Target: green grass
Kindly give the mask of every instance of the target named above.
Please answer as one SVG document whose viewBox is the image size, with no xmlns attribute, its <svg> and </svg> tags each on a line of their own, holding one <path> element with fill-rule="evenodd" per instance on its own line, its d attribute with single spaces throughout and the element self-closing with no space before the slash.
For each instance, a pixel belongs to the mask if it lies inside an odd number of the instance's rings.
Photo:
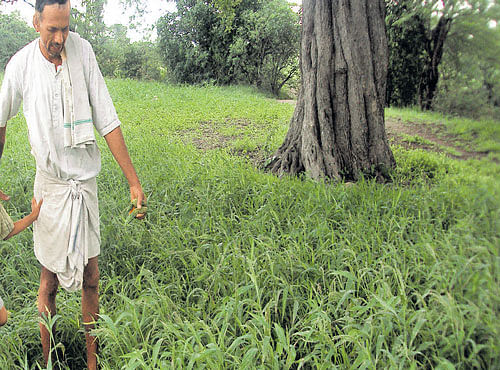
<svg viewBox="0 0 500 370">
<path fill-rule="evenodd" d="M 95 332 L 101 343 L 100 363 L 103 369 L 239 368 L 496 368 L 500 359 L 500 255 L 500 202 L 499 165 L 493 161 L 457 161 L 440 154 L 393 148 L 398 163 L 393 183 L 382 185 L 368 180 L 349 186 L 341 183 L 326 185 L 306 179 L 280 178 L 257 171 L 245 158 L 232 154 L 239 147 L 271 153 L 282 143 L 294 106 L 277 103 L 247 88 L 177 87 L 112 79 L 107 82 L 116 105 L 131 154 L 149 199 L 147 221 L 125 224 L 129 196 L 125 180 L 102 140 L 103 169 L 99 177 L 102 249 L 99 262 L 101 273 L 101 316 Z M 0 369 L 38 368 L 41 359 L 36 308 L 39 267 L 32 251 L 31 231 L 0 244 L 0 293 L 13 313 L 7 326 L 1 328 Z M 6 207 L 15 220 L 28 212 L 34 174 L 23 118 L 17 117 L 8 129 L 0 187 L 13 197 Z M 79 294 L 58 292 L 57 342 L 65 346 L 64 369 L 85 367 Z M 202 137 L 208 125 L 213 132 L 235 137 L 235 144 L 202 152 L 193 145 L 193 139 Z"/>
</svg>

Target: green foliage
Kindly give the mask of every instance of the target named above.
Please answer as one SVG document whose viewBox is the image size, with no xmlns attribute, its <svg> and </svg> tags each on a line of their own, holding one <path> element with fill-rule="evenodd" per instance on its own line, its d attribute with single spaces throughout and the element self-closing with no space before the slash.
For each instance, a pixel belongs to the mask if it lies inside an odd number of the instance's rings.
<svg viewBox="0 0 500 370">
<path fill-rule="evenodd" d="M 220 15 L 227 30 L 229 30 L 232 26 L 232 24 L 236 15 L 236 8 L 240 5 L 243 0 L 212 0 L 211 2 L 216 8 L 219 12 Z"/>
<path fill-rule="evenodd" d="M 451 163 L 447 157 L 443 154 L 435 154 L 435 155 L 427 153 L 423 150 L 406 151 L 397 149 L 399 158 L 402 158 L 396 170 L 396 175 L 399 181 L 408 182 L 408 183 L 422 181 L 429 183 L 434 183 L 442 181 L 442 180 L 450 170 Z"/>
<path fill-rule="evenodd" d="M 297 15 L 293 13 L 285 0 L 274 0 L 269 2 L 244 0 L 228 2 L 201 0 L 177 0 L 177 12 L 166 15 L 159 20 L 157 27 L 161 52 L 174 81 L 182 83 L 193 83 L 214 82 L 218 84 L 244 83 L 258 86 L 277 95 L 283 86 L 297 72 L 298 54 L 298 45 L 300 32 Z"/>
<path fill-rule="evenodd" d="M 477 18 L 473 21 L 461 18 L 456 23 L 452 34 L 450 35 L 442 65 L 439 89 L 434 104 L 435 109 L 446 113 L 475 118 L 490 117 L 500 121 L 500 27 L 492 25 L 491 20 L 500 18 L 499 14 L 494 14 L 495 9 L 498 13 L 500 8 L 491 8 L 489 12 Z"/>
<path fill-rule="evenodd" d="M 388 15 L 387 19 L 390 53 L 387 102 L 396 106 L 410 106 L 417 102 L 425 109 L 429 99 L 433 99 L 434 108 L 445 112 L 476 117 L 484 115 L 496 116 L 498 103 L 495 95 L 499 87 L 498 72 L 498 59 L 500 48 L 497 26 L 493 26 L 500 18 L 500 5 L 498 1 L 480 0 L 469 1 L 459 0 L 442 2 L 437 0 L 423 2 L 416 0 L 395 1 L 386 0 Z M 434 95 L 434 84 L 439 81 L 437 96 Z"/>
<path fill-rule="evenodd" d="M 250 80 L 244 82 L 252 82 L 277 96 L 282 87 L 298 70 L 298 55 L 300 36 L 300 29 L 298 15 L 294 14 L 286 2 L 276 0 L 267 2 L 258 11 L 248 10 L 241 13 L 241 24 L 238 28 L 233 42 L 230 48 L 230 58 L 237 74 L 245 76 Z"/>
<path fill-rule="evenodd" d="M 90 42 L 97 56 L 100 56 L 102 52 L 101 46 L 104 40 L 106 31 L 106 26 L 103 21 L 104 13 L 104 7 L 108 0 L 83 0 L 82 5 L 85 11 L 81 12 L 74 8 L 72 8 L 70 26 L 74 32 L 78 33 L 85 39 Z"/>
<path fill-rule="evenodd" d="M 200 152 L 191 142 L 206 126 L 229 133 L 243 132 L 245 138 L 268 138 L 270 154 L 281 144 L 294 107 L 271 100 L 249 88 L 175 86 L 126 80 L 106 80 L 120 116 L 130 152 L 148 196 L 148 216 L 144 222 L 125 223 L 130 202 L 126 181 L 100 138 L 104 166 L 99 177 L 102 246 L 100 260 L 101 315 L 94 333 L 100 338 L 100 365 L 102 369 L 231 368 L 436 368 L 447 365 L 459 369 L 495 367 L 500 357 L 500 288 L 499 284 L 500 192 L 498 162 L 454 161 L 441 155 L 393 147 L 398 164 L 391 185 L 364 180 L 356 184 L 324 184 L 305 179 L 277 178 L 259 171 L 224 147 Z M 30 231 L 0 244 L 0 293 L 12 313 L 9 324 L 1 328 L 0 369 L 36 368 L 42 359 L 35 302 L 39 276 L 38 264 L 33 254 Z M 19 116 L 9 125 L 0 188 L 13 197 L 6 206 L 14 220 L 29 212 L 34 170 L 23 119 Z M 64 345 L 65 358 L 60 360 L 61 368 L 85 368 L 83 333 L 80 316 L 80 295 L 60 291 L 57 298 L 58 310 L 56 342 Z M 428 122 L 436 116 L 392 109 L 387 113 Z"/>
<path fill-rule="evenodd" d="M 423 68 L 426 37 L 421 15 L 417 13 L 413 13 L 407 14 L 408 10 L 408 2 L 401 1 L 396 3 L 391 1 L 387 3 L 387 15 L 386 19 L 389 51 L 389 61 L 388 70 L 386 104 L 390 106 L 404 107 L 417 105 L 418 90 Z"/>
<path fill-rule="evenodd" d="M 108 37 L 106 37 L 100 47 L 103 52 L 99 55 L 96 56 L 101 71 L 104 76 L 121 77 L 127 77 L 125 76 L 120 76 L 125 59 L 125 52 L 130 44 L 130 40 L 127 36 L 127 28 L 123 25 L 115 24 L 108 29 Z"/>
<path fill-rule="evenodd" d="M 165 79 L 164 73 L 162 73 L 162 62 L 154 44 L 150 42 L 138 42 L 128 43 L 110 38 L 106 40 L 102 47 L 103 51 L 99 59 L 99 63 L 102 73 L 106 76 L 160 81 Z"/>
<path fill-rule="evenodd" d="M 0 70 L 3 71 L 9 59 L 21 48 L 37 37 L 37 34 L 33 28 L 28 26 L 25 21 L 21 19 L 18 13 L 4 14 L 0 14 Z"/>
<path fill-rule="evenodd" d="M 175 82 L 188 83 L 197 83 L 214 80 L 218 83 L 228 83 L 234 80 L 232 69 L 226 63 L 229 51 L 226 46 L 230 44 L 230 34 L 225 32 L 225 29 L 221 23 L 214 8 L 202 1 L 195 1 L 179 0 L 177 4 L 177 12 L 165 14 L 158 22 L 157 27 L 159 40 L 158 41 L 162 56 L 166 63 L 169 74 Z"/>
<path fill-rule="evenodd" d="M 157 49 L 153 43 L 146 41 L 127 42 L 114 40 L 113 38 L 106 38 L 100 49 L 101 52 L 97 59 L 103 75 L 113 77 L 161 81 L 166 79 L 166 72 Z"/>
<path fill-rule="evenodd" d="M 127 27 L 121 24 L 117 24 L 107 27 L 103 22 L 103 8 L 107 0 L 89 0 L 82 2 L 86 9 L 83 13 L 73 8 L 72 15 L 71 26 L 74 31 L 90 42 L 94 50 L 99 65 L 104 76 L 141 79 L 150 80 L 162 80 L 165 78 L 162 69 L 162 63 L 157 49 L 153 43 L 149 42 L 133 42 L 132 44 L 127 36 Z"/>
</svg>

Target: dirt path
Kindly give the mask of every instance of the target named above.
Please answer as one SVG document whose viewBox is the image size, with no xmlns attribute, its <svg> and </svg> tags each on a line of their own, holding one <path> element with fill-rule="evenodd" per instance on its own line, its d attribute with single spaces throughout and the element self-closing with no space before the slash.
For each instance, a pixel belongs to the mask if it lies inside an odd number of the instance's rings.
<svg viewBox="0 0 500 370">
<path fill-rule="evenodd" d="M 461 160 L 474 159 L 479 159 L 488 155 L 488 153 L 480 152 L 476 152 L 469 150 L 471 144 L 450 133 L 445 125 L 438 123 L 431 123 L 407 122 L 397 118 L 386 118 L 385 124 L 388 138 L 391 145 L 399 145 L 405 148 L 412 149 L 419 149 L 442 153 L 450 157 Z M 237 132 L 231 135 L 220 134 L 217 122 L 202 122 L 198 134 L 193 135 L 192 130 L 180 132 L 181 136 L 190 141 L 200 150 L 207 150 L 230 147 L 232 142 L 239 137 Z M 242 155 L 249 158 L 255 163 L 260 163 L 266 160 L 266 154 L 259 149 L 241 152 L 237 151 L 233 152 L 238 155 Z M 237 120 L 226 123 L 234 127 L 244 128 L 251 123 L 244 120 Z M 293 100 L 279 100 L 281 103 L 294 105 L 296 102 Z"/>
<path fill-rule="evenodd" d="M 421 149 L 443 153 L 453 158 L 465 160 L 474 158 L 477 159 L 487 156 L 487 153 L 481 152 L 475 152 L 468 149 L 468 143 L 462 140 L 457 136 L 447 132 L 446 127 L 441 124 L 429 124 L 410 122 L 403 122 L 401 119 L 387 118 L 385 122 L 386 126 L 386 131 L 389 139 L 392 144 L 398 144 L 404 147 L 414 149 Z"/>
<path fill-rule="evenodd" d="M 487 156 L 487 153 L 481 152 L 476 152 L 467 150 L 467 143 L 447 131 L 445 126 L 441 124 L 427 124 L 412 122 L 404 122 L 400 119 L 386 118 L 386 130 L 390 143 L 394 145 L 400 145 L 406 148 L 415 149 L 421 149 L 431 151 L 444 153 L 451 157 L 464 160 L 474 158 L 478 159 Z M 278 100 L 282 103 L 295 104 L 295 100 Z"/>
</svg>

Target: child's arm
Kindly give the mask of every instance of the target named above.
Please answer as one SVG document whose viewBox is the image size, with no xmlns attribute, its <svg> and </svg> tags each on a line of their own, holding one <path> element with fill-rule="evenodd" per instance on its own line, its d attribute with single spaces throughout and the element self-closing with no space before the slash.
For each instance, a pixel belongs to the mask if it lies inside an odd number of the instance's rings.
<svg viewBox="0 0 500 370">
<path fill-rule="evenodd" d="M 0 326 L 2 326 L 7 322 L 8 314 L 8 313 L 5 308 L 4 303 L 1 297 L 0 298 Z"/>
<path fill-rule="evenodd" d="M 8 201 L 10 198 L 11 197 L 7 195 L 0 190 L 0 199 L 6 201 Z"/>
<path fill-rule="evenodd" d="M 43 200 L 37 203 L 34 197 L 31 203 L 32 210 L 30 214 L 19 220 L 14 223 L 14 227 L 10 233 L 3 239 L 6 240 L 22 231 L 31 225 L 38 217 Z"/>
<path fill-rule="evenodd" d="M 0 309 L 0 326 L 3 326 L 7 321 L 7 311 L 4 305 Z"/>
</svg>

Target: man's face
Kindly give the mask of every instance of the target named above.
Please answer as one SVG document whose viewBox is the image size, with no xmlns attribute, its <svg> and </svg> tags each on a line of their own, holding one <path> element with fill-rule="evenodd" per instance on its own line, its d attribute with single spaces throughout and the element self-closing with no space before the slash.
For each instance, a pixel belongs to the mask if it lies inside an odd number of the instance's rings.
<svg viewBox="0 0 500 370">
<path fill-rule="evenodd" d="M 69 33 L 70 3 L 68 0 L 67 3 L 62 5 L 58 4 L 46 5 L 41 13 L 36 13 L 33 19 L 33 23 L 36 31 L 40 33 L 40 49 L 45 58 L 52 62 L 56 62 L 60 60 L 60 56 Z"/>
</svg>

